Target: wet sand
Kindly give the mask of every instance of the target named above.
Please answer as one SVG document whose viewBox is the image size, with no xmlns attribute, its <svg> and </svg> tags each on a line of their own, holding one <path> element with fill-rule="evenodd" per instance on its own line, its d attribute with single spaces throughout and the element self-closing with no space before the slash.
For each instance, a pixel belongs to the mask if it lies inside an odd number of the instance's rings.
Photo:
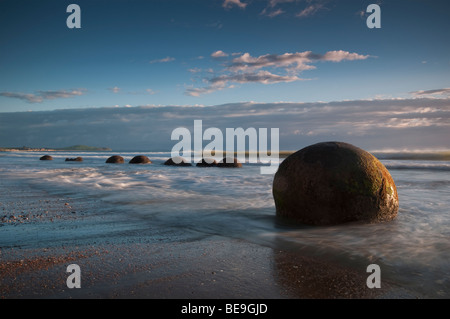
<svg viewBox="0 0 450 319">
<path fill-rule="evenodd" d="M 381 289 L 370 289 L 366 287 L 367 269 L 307 255 L 282 247 L 271 247 L 258 243 L 208 234 L 155 229 L 132 216 L 105 211 L 98 202 L 81 198 L 50 196 L 40 189 L 19 189 L 0 178 L 0 299 L 27 298 L 123 298 L 206 299 L 235 298 L 240 299 L 391 298 L 420 298 L 384 280 Z M 79 264 L 81 271 L 81 289 L 69 289 L 65 283 L 69 274 L 66 270 L 69 264 Z"/>
</svg>

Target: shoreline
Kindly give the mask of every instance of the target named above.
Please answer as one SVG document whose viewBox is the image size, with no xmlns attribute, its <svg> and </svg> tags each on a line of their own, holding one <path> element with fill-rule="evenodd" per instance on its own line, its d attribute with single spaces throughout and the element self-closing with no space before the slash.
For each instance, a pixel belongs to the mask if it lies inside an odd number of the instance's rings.
<svg viewBox="0 0 450 319">
<path fill-rule="evenodd" d="M 393 160 L 416 161 L 428 161 L 441 162 L 450 161 L 450 151 L 439 151 L 431 152 L 427 151 L 421 152 L 404 151 L 394 152 L 372 151 L 370 153 L 380 160 Z M 33 148 L 26 149 L 14 148 L 0 148 L 0 153 L 11 153 L 15 152 L 20 153 L 32 153 L 47 152 L 51 153 L 56 152 L 68 152 L 72 153 L 81 152 L 83 153 L 88 152 L 96 153 L 94 152 L 123 153 L 143 153 L 138 151 L 115 151 L 111 149 L 89 149 L 83 150 L 67 149 Z M 252 156 L 260 157 L 259 152 L 253 151 L 246 151 L 242 152 L 238 151 L 234 151 L 233 153 L 235 157 L 244 155 L 247 160 Z M 297 151 L 292 150 L 281 150 L 277 152 L 280 159 L 284 159 Z M 145 151 L 144 153 L 161 152 L 163 151 Z M 170 154 L 170 150 L 165 152 Z M 271 154 L 267 156 L 273 155 Z"/>
<path fill-rule="evenodd" d="M 31 149 L 27 149 L 5 148 L 0 148 L 0 152 L 54 152 L 59 151 L 55 149 L 37 148 Z"/>
<path fill-rule="evenodd" d="M 418 298 L 419 297 L 393 284 L 384 281 L 381 289 L 370 289 L 366 287 L 367 274 L 364 269 L 291 250 L 282 245 L 274 247 L 241 239 L 203 233 L 183 233 L 162 229 L 155 229 L 138 218 L 106 209 L 91 199 L 49 195 L 43 190 L 28 188 L 16 189 L 13 181 L 0 180 L 0 214 L 9 218 L 0 223 L 1 238 L 9 238 L 9 242 L 3 241 L 0 246 L 0 299 L 19 299 L 26 298 L 49 299 L 87 298 L 94 299 L 124 299 L 128 298 L 151 299 L 328 299 Z M 74 263 L 81 267 L 81 289 L 68 289 L 66 285 L 67 274 L 66 267 Z M 28 220 L 8 217 L 23 213 L 30 213 Z"/>
<path fill-rule="evenodd" d="M 42 148 L 28 149 L 4 149 L 0 148 L 0 152 L 112 152 L 112 150 L 75 150 L 53 149 Z"/>
</svg>

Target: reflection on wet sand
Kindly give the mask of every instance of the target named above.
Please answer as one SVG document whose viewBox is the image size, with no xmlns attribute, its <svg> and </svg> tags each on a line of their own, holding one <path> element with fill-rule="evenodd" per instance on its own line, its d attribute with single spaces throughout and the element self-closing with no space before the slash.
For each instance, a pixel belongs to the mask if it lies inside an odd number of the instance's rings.
<svg viewBox="0 0 450 319">
<path fill-rule="evenodd" d="M 293 250 L 279 249 L 273 249 L 274 256 L 274 278 L 283 289 L 286 294 L 296 298 L 308 299 L 317 298 L 321 299 L 346 298 L 381 298 L 387 295 L 392 287 L 388 283 L 383 283 L 380 289 L 369 289 L 366 284 L 367 277 L 371 274 L 363 267 L 359 269 L 346 267 L 335 262 L 331 262 L 320 258 L 308 256 Z"/>
</svg>

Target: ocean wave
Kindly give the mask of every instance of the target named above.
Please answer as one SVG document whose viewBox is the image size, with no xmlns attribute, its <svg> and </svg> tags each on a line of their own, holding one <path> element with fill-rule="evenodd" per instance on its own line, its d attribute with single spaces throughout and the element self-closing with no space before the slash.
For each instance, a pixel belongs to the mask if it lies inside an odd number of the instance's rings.
<svg viewBox="0 0 450 319">
<path fill-rule="evenodd" d="M 416 163 L 390 163 L 384 164 L 387 169 L 396 170 L 423 170 L 444 171 L 450 171 L 450 164 L 420 163 L 414 162 Z"/>
<path fill-rule="evenodd" d="M 381 160 L 412 160 L 435 161 L 450 161 L 450 151 L 444 151 L 440 152 L 371 152 L 374 156 Z"/>
</svg>

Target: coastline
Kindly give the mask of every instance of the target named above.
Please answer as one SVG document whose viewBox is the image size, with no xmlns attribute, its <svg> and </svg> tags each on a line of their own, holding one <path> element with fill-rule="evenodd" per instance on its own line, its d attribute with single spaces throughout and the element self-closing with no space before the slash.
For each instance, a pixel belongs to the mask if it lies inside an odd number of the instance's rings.
<svg viewBox="0 0 450 319">
<path fill-rule="evenodd" d="M 450 150 L 437 150 L 435 151 L 426 151 L 422 152 L 408 151 L 371 151 L 370 153 L 380 160 L 411 160 L 434 161 L 438 162 L 443 161 L 450 161 Z M 66 148 L 68 149 L 36 148 L 6 148 L 0 147 L 0 153 L 10 153 L 17 152 L 21 153 L 46 152 L 87 152 L 113 152 L 113 150 L 109 148 L 74 149 Z M 236 152 L 235 150 L 234 156 L 244 156 L 247 158 L 252 155 L 259 158 L 260 156 L 259 152 L 255 151 Z M 281 150 L 277 152 L 280 159 L 284 159 L 297 151 L 292 150 Z M 127 153 L 132 151 L 123 151 Z M 170 151 L 166 152 L 170 154 Z M 121 153 L 120 151 L 115 153 Z"/>
<path fill-rule="evenodd" d="M 76 151 L 84 152 L 103 151 L 112 151 L 112 149 L 105 147 L 94 147 L 83 145 L 75 145 L 73 146 L 61 148 L 55 148 L 37 147 L 37 148 L 22 146 L 24 147 L 0 147 L 0 152 L 48 152 L 69 151 L 67 152 Z"/>
<path fill-rule="evenodd" d="M 0 152 L 54 152 L 58 151 L 56 149 L 38 148 L 27 149 L 13 148 L 0 148 Z"/>
<path fill-rule="evenodd" d="M 18 189 L 3 177 L 0 181 L 0 209 L 2 217 L 7 216 L 0 224 L 3 238 L 0 253 L 0 299 L 43 298 L 92 298 L 205 299 L 228 298 L 251 299 L 307 299 L 350 298 L 354 299 L 391 298 L 415 298 L 419 297 L 385 281 L 381 289 L 367 289 L 366 284 L 366 270 L 311 256 L 282 247 L 271 247 L 241 239 L 198 233 L 181 234 L 163 230 L 156 231 L 137 218 L 103 209 L 101 204 L 90 199 L 50 196 L 43 191 L 31 188 Z M 73 263 L 78 264 L 82 272 L 81 289 L 68 289 L 66 285 L 66 267 Z"/>
</svg>

